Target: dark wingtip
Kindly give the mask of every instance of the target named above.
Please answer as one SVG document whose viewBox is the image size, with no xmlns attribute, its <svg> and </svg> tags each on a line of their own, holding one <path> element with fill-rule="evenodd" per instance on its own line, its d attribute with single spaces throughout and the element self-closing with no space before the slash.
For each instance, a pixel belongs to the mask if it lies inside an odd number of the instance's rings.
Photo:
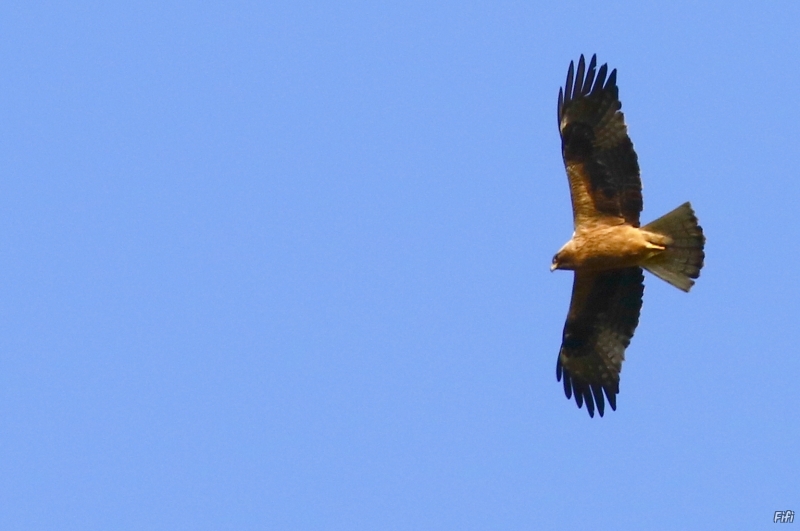
<svg viewBox="0 0 800 531">
<path fill-rule="evenodd" d="M 608 78 L 604 87 L 604 88 L 609 89 L 607 88 L 615 87 L 616 85 L 617 70 L 613 69 L 610 74 Z"/>
<path fill-rule="evenodd" d="M 603 417 L 604 411 L 604 403 L 603 392 L 602 387 L 598 384 L 594 384 L 590 387 L 595 400 L 600 417 Z"/>
<path fill-rule="evenodd" d="M 570 64 L 565 85 L 564 90 L 565 101 L 570 101 L 572 93 L 574 76 L 574 62 L 570 60 Z"/>
<path fill-rule="evenodd" d="M 560 86 L 559 90 L 558 101 L 557 111 L 557 115 L 559 130 L 561 126 L 561 124 L 562 110 L 564 101 L 563 94 L 563 90 Z"/>
<path fill-rule="evenodd" d="M 583 389 L 586 404 L 589 411 L 590 417 L 594 417 L 595 406 L 591 391 L 588 385 Z"/>
<path fill-rule="evenodd" d="M 593 54 L 587 64 L 585 56 L 581 54 L 576 65 L 575 61 L 570 61 L 565 85 L 559 92 L 558 116 L 560 122 L 564 106 L 570 102 L 585 96 L 616 87 L 616 69 L 612 71 L 610 76 L 606 78 L 608 67 L 607 63 L 597 68 L 597 54 Z"/>
<path fill-rule="evenodd" d="M 593 94 L 603 89 L 606 78 L 608 68 L 607 64 L 603 64 L 600 68 L 597 74 L 595 83 L 592 92 Z"/>
<path fill-rule="evenodd" d="M 574 398 L 576 404 L 579 409 L 583 407 L 585 402 L 588 415 L 593 418 L 596 410 L 600 417 L 604 417 L 606 399 L 612 410 L 616 411 L 616 394 L 615 389 L 604 386 L 601 384 L 586 384 L 576 381 L 570 376 L 570 372 L 564 368 L 559 357 L 557 361 L 556 370 L 557 381 L 563 381 L 564 392 L 568 400 Z"/>
<path fill-rule="evenodd" d="M 583 83 L 582 88 L 581 95 L 588 95 L 592 88 L 592 85 L 594 81 L 596 70 L 596 54 L 594 54 L 591 59 L 588 66 L 585 79 Z"/>
<path fill-rule="evenodd" d="M 607 389 L 604 389 L 606 396 L 611 407 L 613 411 L 616 411 L 616 393 Z"/>
<path fill-rule="evenodd" d="M 585 61 L 584 56 L 585 55 L 581 54 L 578 64 L 577 71 L 575 77 L 575 82 L 573 94 L 573 99 L 575 99 L 583 93 L 584 80 L 585 68 Z"/>
</svg>

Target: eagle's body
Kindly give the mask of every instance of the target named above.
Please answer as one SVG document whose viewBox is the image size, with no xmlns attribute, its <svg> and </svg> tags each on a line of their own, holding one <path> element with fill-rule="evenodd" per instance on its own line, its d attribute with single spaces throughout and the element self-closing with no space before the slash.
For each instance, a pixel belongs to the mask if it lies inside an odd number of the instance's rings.
<svg viewBox="0 0 800 531">
<path fill-rule="evenodd" d="M 616 396 L 619 391 L 619 375 L 625 351 L 638 323 L 644 286 L 642 267 L 682 290 L 689 291 L 703 264 L 705 239 L 690 204 L 686 203 L 644 227 L 639 224 L 642 201 L 638 161 L 621 112 L 615 70 L 606 79 L 607 65 L 596 71 L 596 57 L 592 57 L 587 69 L 582 55 L 576 73 L 571 62 L 565 88 L 559 92 L 558 115 L 563 157 L 569 181 L 573 209 L 574 235 L 554 257 L 551 269 L 573 270 L 575 275 L 571 302 L 557 364 L 557 378 L 563 380 L 565 393 L 569 399 L 573 394 L 579 408 L 586 402 L 589 414 L 593 416 L 596 403 L 599 414 L 603 415 L 605 398 L 616 410 Z"/>
<path fill-rule="evenodd" d="M 602 271 L 642 265 L 649 259 L 665 250 L 668 238 L 660 234 L 654 233 L 623 223 L 615 223 L 611 220 L 604 220 L 594 223 L 588 223 L 578 228 L 569 242 L 558 253 L 558 269 Z"/>
</svg>

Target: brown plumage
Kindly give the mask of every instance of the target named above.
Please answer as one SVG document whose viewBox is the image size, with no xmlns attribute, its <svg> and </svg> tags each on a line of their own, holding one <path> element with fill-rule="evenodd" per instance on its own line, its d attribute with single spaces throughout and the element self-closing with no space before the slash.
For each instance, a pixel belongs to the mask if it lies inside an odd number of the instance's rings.
<svg viewBox="0 0 800 531">
<path fill-rule="evenodd" d="M 606 398 L 615 411 L 620 374 L 625 351 L 638 323 L 644 287 L 642 267 L 682 290 L 689 291 L 703 266 L 705 238 L 689 202 L 641 228 L 639 217 L 643 205 L 638 160 L 624 122 L 616 81 L 616 69 L 607 75 L 607 64 L 596 69 L 596 55 L 587 66 L 581 55 L 576 72 L 571 61 L 565 87 L 559 90 L 558 117 L 563 159 L 568 177 L 573 209 L 574 235 L 553 258 L 551 269 L 574 270 L 573 292 L 557 363 L 557 379 L 562 380 L 567 398 L 574 397 L 579 409 L 585 401 L 590 417 L 596 409 L 602 417 Z"/>
</svg>

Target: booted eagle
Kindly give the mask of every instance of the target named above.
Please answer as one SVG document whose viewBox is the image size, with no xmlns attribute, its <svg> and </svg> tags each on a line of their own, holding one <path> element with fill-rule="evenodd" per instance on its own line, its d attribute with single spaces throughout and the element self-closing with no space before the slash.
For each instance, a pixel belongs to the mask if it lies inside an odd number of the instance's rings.
<svg viewBox="0 0 800 531">
<path fill-rule="evenodd" d="M 641 228 L 639 218 L 643 206 L 638 160 L 625 125 L 616 83 L 616 69 L 607 75 L 607 64 L 596 70 L 596 55 L 587 65 L 581 55 L 576 71 L 571 61 L 564 89 L 559 89 L 558 122 L 562 145 L 562 154 L 569 182 L 573 210 L 574 234 L 553 258 L 551 269 L 574 270 L 573 292 L 557 362 L 557 379 L 562 382 L 568 399 L 573 396 L 579 408 L 586 404 L 589 415 L 593 418 L 595 409 L 603 416 L 605 399 L 615 411 L 621 367 L 626 349 L 638 323 L 644 287 L 643 268 L 683 291 L 689 291 L 703 266 L 705 238 L 689 202 Z"/>
</svg>

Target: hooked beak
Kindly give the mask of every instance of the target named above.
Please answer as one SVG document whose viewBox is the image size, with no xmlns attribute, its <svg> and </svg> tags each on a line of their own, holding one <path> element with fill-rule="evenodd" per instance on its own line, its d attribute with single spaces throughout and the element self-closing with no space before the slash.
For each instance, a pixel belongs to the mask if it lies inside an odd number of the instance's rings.
<svg viewBox="0 0 800 531">
<path fill-rule="evenodd" d="M 550 269 L 551 272 L 555 271 L 558 267 L 557 263 L 552 263 Z"/>
</svg>

